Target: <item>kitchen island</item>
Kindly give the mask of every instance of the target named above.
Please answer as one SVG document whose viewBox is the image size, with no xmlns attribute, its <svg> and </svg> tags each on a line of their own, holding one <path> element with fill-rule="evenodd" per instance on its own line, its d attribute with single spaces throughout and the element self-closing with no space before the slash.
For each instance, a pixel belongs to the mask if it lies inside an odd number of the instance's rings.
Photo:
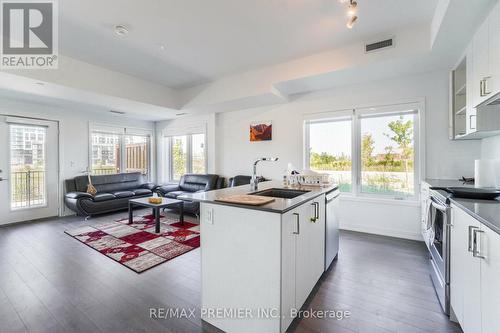
<svg viewBox="0 0 500 333">
<path fill-rule="evenodd" d="M 274 197 L 274 201 L 260 206 L 252 206 L 217 201 L 228 196 L 252 193 L 249 185 L 207 192 L 184 195 L 180 199 L 200 202 L 201 257 L 202 273 L 202 319 L 227 332 L 285 332 L 296 314 L 304 303 L 325 269 L 325 197 L 326 193 L 336 190 L 338 185 L 331 185 L 322 187 L 310 186 L 288 187 L 299 195 L 293 198 Z M 281 183 L 272 181 L 260 183 L 258 192 L 273 189 L 285 189 Z"/>
</svg>

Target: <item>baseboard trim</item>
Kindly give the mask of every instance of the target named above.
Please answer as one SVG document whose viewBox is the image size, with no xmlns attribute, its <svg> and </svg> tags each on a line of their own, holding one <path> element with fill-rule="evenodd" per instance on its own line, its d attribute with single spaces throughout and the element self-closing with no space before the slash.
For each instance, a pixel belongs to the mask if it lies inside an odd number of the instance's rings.
<svg viewBox="0 0 500 333">
<path fill-rule="evenodd" d="M 345 230 L 360 232 L 373 234 L 392 237 L 400 238 L 419 241 L 423 241 L 421 233 L 415 233 L 402 231 L 398 230 L 379 228 L 371 226 L 363 225 L 345 224 L 341 224 L 340 229 Z"/>
</svg>

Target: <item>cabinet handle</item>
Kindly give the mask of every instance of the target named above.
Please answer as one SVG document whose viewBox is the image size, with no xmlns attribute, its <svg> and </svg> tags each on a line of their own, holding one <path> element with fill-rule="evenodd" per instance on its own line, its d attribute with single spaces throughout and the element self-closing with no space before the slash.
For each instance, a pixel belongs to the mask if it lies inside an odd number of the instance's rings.
<svg viewBox="0 0 500 333">
<path fill-rule="evenodd" d="M 486 96 L 492 93 L 490 92 L 492 91 L 486 91 L 488 90 L 487 87 L 488 80 L 491 79 L 491 76 L 486 76 L 488 77 L 483 78 L 483 93 L 484 95 L 482 96 Z"/>
<path fill-rule="evenodd" d="M 300 222 L 299 224 L 300 217 L 298 213 L 296 213 L 292 214 L 296 217 L 296 231 L 295 231 L 292 233 L 297 235 L 300 234 Z"/>
<path fill-rule="evenodd" d="M 316 222 L 316 203 L 314 202 L 310 204 L 312 205 L 310 206 L 313 206 L 314 212 L 314 216 L 312 217 L 310 217 L 310 222 L 314 222 L 312 223 Z"/>
<path fill-rule="evenodd" d="M 473 226 L 468 226 L 468 252 L 473 252 L 473 247 L 472 243 L 473 237 L 472 232 L 473 234 L 473 229 L 477 229 L 477 227 Z"/>
<path fill-rule="evenodd" d="M 476 127 L 472 127 L 472 119 L 476 117 L 476 115 L 470 115 L 469 118 L 469 129 L 474 130 L 476 129 Z"/>
<path fill-rule="evenodd" d="M 315 204 L 315 221 L 319 220 L 319 210 L 320 210 L 319 208 L 320 206 L 318 202 L 313 203 Z"/>
<path fill-rule="evenodd" d="M 485 259 L 485 256 L 481 255 L 479 250 L 477 248 L 477 239 L 478 241 L 477 233 L 484 233 L 484 231 L 480 230 L 476 228 L 476 229 L 473 230 L 473 251 L 472 249 L 473 257 L 474 257 L 482 259 Z"/>
<path fill-rule="evenodd" d="M 484 96 L 483 87 L 484 80 L 480 80 L 480 97 L 483 97 Z"/>
</svg>

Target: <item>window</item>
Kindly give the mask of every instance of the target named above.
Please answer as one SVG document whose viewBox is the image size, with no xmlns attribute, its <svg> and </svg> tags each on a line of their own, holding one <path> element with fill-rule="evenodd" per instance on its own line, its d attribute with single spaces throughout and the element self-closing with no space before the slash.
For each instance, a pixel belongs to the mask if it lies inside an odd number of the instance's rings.
<svg viewBox="0 0 500 333">
<path fill-rule="evenodd" d="M 150 140 L 149 136 L 141 135 L 125 135 L 125 172 L 140 172 L 145 175 L 149 175 L 149 154 Z"/>
<path fill-rule="evenodd" d="M 352 119 L 340 119 L 338 120 L 318 121 L 309 123 L 309 168 L 315 171 L 329 174 L 331 180 L 338 184 L 342 192 L 352 192 L 352 150 L 351 137 Z"/>
<path fill-rule="evenodd" d="M 9 124 L 10 140 L 10 163 L 11 193 L 10 203 L 11 210 L 45 206 L 47 203 L 46 174 L 46 146 L 47 128 L 43 126 Z"/>
<path fill-rule="evenodd" d="M 176 180 L 180 180 L 181 176 L 186 173 L 188 169 L 187 164 L 188 166 L 187 153 L 187 136 L 175 136 L 171 138 L 171 166 L 172 172 L 171 179 Z"/>
<path fill-rule="evenodd" d="M 415 156 L 414 135 L 415 113 L 408 114 L 397 114 L 360 117 L 361 141 L 361 192 L 390 195 L 400 197 L 414 196 L 415 192 L 414 183 L 414 160 Z"/>
<path fill-rule="evenodd" d="M 192 172 L 201 174 L 206 172 L 205 153 L 205 134 L 193 134 L 192 137 Z"/>
<path fill-rule="evenodd" d="M 329 174 L 332 181 L 338 183 L 342 192 L 350 192 L 355 195 L 364 196 L 373 196 L 395 198 L 411 198 L 416 196 L 419 176 L 418 146 L 419 114 L 417 106 L 410 108 L 406 105 L 398 106 L 353 110 L 348 117 L 345 112 L 336 117 L 334 112 L 329 117 L 318 120 L 313 119 L 305 122 L 306 136 L 306 150 L 305 163 L 307 167 L 315 171 Z"/>
<path fill-rule="evenodd" d="M 114 174 L 122 172 L 130 173 L 131 172 L 140 172 L 145 175 L 150 176 L 151 157 L 151 134 L 141 134 L 147 131 L 135 130 L 130 131 L 124 128 L 105 128 L 101 130 L 101 126 L 96 126 L 100 129 L 91 130 L 90 137 L 91 144 L 90 155 L 90 166 L 92 175 Z"/>
<path fill-rule="evenodd" d="M 91 170 L 93 175 L 112 174 L 119 173 L 121 169 L 120 168 L 121 161 L 120 160 L 120 139 L 121 135 L 112 133 L 92 132 L 92 153 Z"/>
<path fill-rule="evenodd" d="M 206 157 L 205 134 L 191 134 L 193 135 L 173 136 L 168 138 L 170 150 L 170 180 L 176 181 L 180 180 L 181 176 L 187 173 L 206 173 Z"/>
</svg>

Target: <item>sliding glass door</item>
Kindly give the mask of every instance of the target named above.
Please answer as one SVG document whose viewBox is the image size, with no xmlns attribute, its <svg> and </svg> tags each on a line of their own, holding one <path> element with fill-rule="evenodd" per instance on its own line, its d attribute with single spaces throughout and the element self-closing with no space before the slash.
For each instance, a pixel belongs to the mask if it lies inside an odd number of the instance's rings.
<svg viewBox="0 0 500 333">
<path fill-rule="evenodd" d="M 57 167 L 58 163 L 58 152 L 57 123 L 24 118 L 0 117 L 0 224 L 40 218 L 58 215 L 59 204 L 57 199 L 59 191 Z"/>
</svg>

